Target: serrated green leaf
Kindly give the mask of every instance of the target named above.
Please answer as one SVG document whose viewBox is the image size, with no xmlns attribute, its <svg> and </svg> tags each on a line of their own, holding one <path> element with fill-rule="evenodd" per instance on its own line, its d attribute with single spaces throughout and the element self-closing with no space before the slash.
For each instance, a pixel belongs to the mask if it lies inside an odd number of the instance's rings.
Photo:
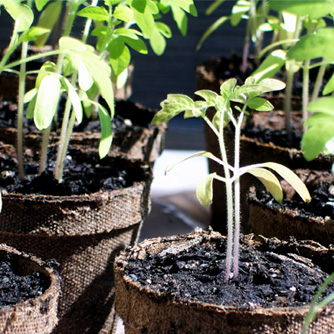
<svg viewBox="0 0 334 334">
<path fill-rule="evenodd" d="M 334 52 L 333 48 L 329 48 L 328 45 L 333 45 L 334 41 L 334 27 L 331 27 L 319 29 L 316 34 L 308 35 L 301 37 L 299 41 L 293 46 L 288 50 L 287 57 L 289 59 L 293 59 L 299 61 L 309 60 L 319 58 L 334 59 Z"/>
<path fill-rule="evenodd" d="M 194 107 L 194 101 L 189 97 L 185 95 L 181 94 L 169 94 L 165 100 L 161 102 L 160 107 L 161 105 L 161 109 L 156 113 L 151 122 L 152 125 L 156 125 L 167 122 L 175 116 L 184 111 L 188 110 L 192 110 Z"/>
<path fill-rule="evenodd" d="M 271 193 L 274 198 L 277 202 L 282 203 L 283 197 L 283 193 L 282 188 L 279 181 L 275 175 L 271 172 L 268 170 L 264 168 L 260 168 L 256 167 L 256 168 L 249 169 L 247 172 L 251 174 L 257 178 L 263 183 L 267 190 L 267 191 Z"/>
<path fill-rule="evenodd" d="M 105 157 L 108 153 L 110 149 L 112 142 L 113 136 L 112 138 L 111 119 L 110 115 L 108 112 L 103 106 L 99 104 L 98 107 L 98 112 L 101 125 L 101 138 L 99 146 L 99 154 L 100 158 L 101 158 Z"/>
<path fill-rule="evenodd" d="M 237 80 L 233 78 L 225 81 L 220 87 L 220 93 L 225 99 L 229 99 L 231 96 L 236 85 L 237 81 Z"/>
<path fill-rule="evenodd" d="M 38 21 L 37 26 L 38 27 L 44 28 L 48 30 L 48 32 L 36 38 L 35 45 L 38 47 L 44 46 L 49 36 L 55 25 L 59 20 L 60 15 L 62 10 L 62 2 L 57 1 L 49 4 L 47 6 L 43 11 L 40 16 Z"/>
<path fill-rule="evenodd" d="M 68 79 L 67 79 L 64 77 L 63 76 L 62 81 L 63 83 L 70 99 L 75 113 L 76 119 L 79 125 L 82 121 L 83 115 L 82 104 L 81 106 L 81 101 L 75 89 Z"/>
<path fill-rule="evenodd" d="M 286 167 L 280 164 L 272 162 L 268 162 L 264 163 L 260 163 L 261 166 L 269 168 L 273 170 L 277 173 L 293 187 L 303 200 L 303 201 L 307 202 L 311 201 L 311 197 L 307 188 L 303 182 L 301 180 L 293 171 Z"/>
<path fill-rule="evenodd" d="M 207 107 L 213 106 L 212 107 L 216 106 L 219 100 L 218 101 L 219 96 L 216 92 L 209 90 L 199 90 L 201 91 L 196 91 L 195 94 L 203 98 L 206 102 Z"/>
<path fill-rule="evenodd" d="M 39 130 L 43 130 L 49 127 L 56 112 L 58 104 L 61 88 L 59 77 L 57 74 L 49 74 L 44 77 L 39 87 L 34 111 L 34 121 L 36 126 Z"/>
<path fill-rule="evenodd" d="M 100 22 L 108 22 L 109 17 L 109 13 L 108 12 L 104 7 L 96 6 L 88 6 L 77 12 L 77 16 L 88 18 L 94 20 L 96 20 Z"/>
<path fill-rule="evenodd" d="M 286 59 L 286 55 L 285 51 L 281 50 L 274 50 L 269 56 L 265 58 L 258 68 L 252 73 L 252 77 L 254 77 L 257 83 L 258 82 L 265 78 L 272 78 L 279 70 L 285 63 Z"/>
<path fill-rule="evenodd" d="M 211 205 L 213 197 L 213 181 L 217 174 L 216 173 L 212 173 L 202 178 L 201 178 L 197 184 L 196 191 L 196 195 L 198 199 L 202 205 L 207 206 Z"/>
</svg>

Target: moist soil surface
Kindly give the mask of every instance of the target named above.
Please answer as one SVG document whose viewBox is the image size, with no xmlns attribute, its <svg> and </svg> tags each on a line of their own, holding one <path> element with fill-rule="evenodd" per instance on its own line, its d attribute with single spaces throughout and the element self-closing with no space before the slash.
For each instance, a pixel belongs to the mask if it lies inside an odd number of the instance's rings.
<svg viewBox="0 0 334 334">
<path fill-rule="evenodd" d="M 261 251 L 250 246 L 248 242 L 241 242 L 241 249 L 239 273 L 238 278 L 223 282 L 225 263 L 226 244 L 225 239 L 218 238 L 213 242 L 204 242 L 194 245 L 187 249 L 176 253 L 160 252 L 154 255 L 149 254 L 143 259 L 130 257 L 124 271 L 133 280 L 153 291 L 157 291 L 168 299 L 173 300 L 201 301 L 209 304 L 250 308 L 256 306 L 261 306 L 267 308 L 272 307 L 301 306 L 309 304 L 317 291 L 320 285 L 328 275 L 322 271 L 309 260 L 295 254 L 280 255 L 275 252 L 275 245 L 265 251 Z M 327 289 L 324 295 L 327 295 L 334 291 L 334 282 Z"/>
<path fill-rule="evenodd" d="M 143 173 L 140 168 L 128 163 L 126 159 L 112 159 L 106 158 L 101 160 L 97 154 L 92 151 L 92 155 L 86 154 L 78 149 L 77 150 L 71 149 L 66 159 L 63 180 L 59 183 L 53 176 L 55 161 L 56 147 L 50 148 L 48 164 L 45 171 L 40 175 L 38 175 L 39 164 L 36 157 L 32 157 L 30 162 L 25 163 L 26 178 L 22 182 L 18 176 L 17 167 L 16 163 L 12 159 L 10 154 L 0 151 L 0 186 L 9 193 L 32 194 L 63 196 L 89 194 L 100 191 L 109 191 L 117 189 L 121 189 L 131 186 L 137 181 L 143 180 Z"/>
<path fill-rule="evenodd" d="M 23 301 L 34 298 L 43 294 L 50 285 L 50 281 L 48 277 L 36 271 L 28 274 L 22 272 L 18 263 L 16 254 L 0 254 L 0 307 L 16 304 Z"/>
<path fill-rule="evenodd" d="M 280 204 L 275 201 L 271 195 L 264 191 L 258 190 L 256 193 L 257 199 L 263 204 L 274 209 L 278 207 L 295 211 L 297 211 L 299 216 L 303 218 L 312 217 L 334 217 L 334 177 L 332 172 L 310 170 L 306 169 L 304 170 L 299 169 L 295 171 L 307 187 L 311 195 L 311 201 L 307 203 L 301 200 L 298 194 L 296 194 L 284 181 L 282 184 L 286 194 L 287 194 L 282 203 Z"/>
</svg>

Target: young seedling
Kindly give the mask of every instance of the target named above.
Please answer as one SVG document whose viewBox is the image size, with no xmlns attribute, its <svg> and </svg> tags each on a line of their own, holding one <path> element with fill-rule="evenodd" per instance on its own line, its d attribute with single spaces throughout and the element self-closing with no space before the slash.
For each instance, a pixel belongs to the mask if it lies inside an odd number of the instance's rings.
<svg viewBox="0 0 334 334">
<path fill-rule="evenodd" d="M 184 118 L 197 117 L 202 117 L 217 137 L 220 149 L 220 157 L 215 156 L 211 153 L 204 151 L 194 154 L 183 160 L 199 156 L 204 156 L 220 164 L 224 173 L 224 177 L 211 173 L 199 181 L 196 191 L 199 201 L 204 205 L 211 205 L 213 194 L 213 181 L 217 180 L 225 183 L 227 199 L 227 241 L 226 266 L 224 280 L 227 281 L 238 276 L 240 225 L 240 177 L 246 173 L 250 173 L 259 179 L 278 202 L 282 203 L 283 197 L 282 189 L 278 178 L 269 169 L 273 170 L 293 186 L 304 201 L 310 201 L 310 196 L 306 187 L 294 172 L 280 164 L 271 162 L 261 163 L 240 167 L 240 136 L 242 123 L 248 108 L 260 111 L 272 110 L 273 106 L 265 99 L 259 95 L 284 88 L 286 84 L 274 79 L 264 79 L 258 83 L 250 76 L 243 86 L 236 86 L 236 79 L 229 79 L 221 85 L 219 94 L 209 90 L 201 90 L 194 93 L 204 100 L 196 101 L 185 95 L 177 94 L 170 94 L 161 104 L 162 109 L 156 114 L 152 122 L 154 124 L 159 124 L 167 121 L 184 111 Z M 229 122 L 235 129 L 235 141 L 234 162 L 228 161 L 224 136 L 224 129 Z M 207 109 L 213 107 L 217 111 L 211 121 L 206 114 Z M 176 162 L 169 166 L 166 171 L 170 170 L 180 162 Z M 231 102 L 238 104 L 232 111 Z"/>
<path fill-rule="evenodd" d="M 271 49 L 275 49 L 267 56 L 259 67 L 252 75 L 258 80 L 268 77 L 274 76 L 281 67 L 285 65 L 287 74 L 285 95 L 284 110 L 286 114 L 286 128 L 289 139 L 291 136 L 291 105 L 292 93 L 294 85 L 294 75 L 300 69 L 302 69 L 303 81 L 302 106 L 303 122 L 307 120 L 308 116 L 307 107 L 309 101 L 313 101 L 318 97 L 327 64 L 332 63 L 333 53 L 328 46 L 333 42 L 334 32 L 334 28 L 327 26 L 326 17 L 330 23 L 332 21 L 331 14 L 333 9 L 333 5 L 332 1 L 323 0 L 309 1 L 294 1 L 286 0 L 278 1 L 270 0 L 268 3 L 270 9 L 277 12 L 282 21 L 280 25 L 276 24 L 278 28 L 280 38 L 262 50 L 260 56 L 262 56 Z M 311 68 L 319 68 L 318 73 L 312 93 L 309 92 L 309 75 Z M 315 59 L 319 61 L 311 63 Z"/>
<path fill-rule="evenodd" d="M 197 45 L 196 50 L 199 50 L 207 38 L 226 22 L 229 22 L 235 28 L 243 19 L 247 21 L 244 38 L 244 40 L 241 69 L 242 73 L 246 73 L 250 46 L 252 42 L 255 47 L 255 53 L 256 59 L 261 50 L 265 31 L 260 28 L 265 22 L 268 15 L 268 9 L 266 5 L 267 0 L 252 0 L 248 1 L 242 0 L 238 0 L 232 8 L 230 16 L 222 16 L 209 26 L 209 28 L 205 31 Z M 220 6 L 226 1 L 224 0 L 216 0 L 207 8 L 206 13 L 208 15 L 212 14 Z"/>
</svg>

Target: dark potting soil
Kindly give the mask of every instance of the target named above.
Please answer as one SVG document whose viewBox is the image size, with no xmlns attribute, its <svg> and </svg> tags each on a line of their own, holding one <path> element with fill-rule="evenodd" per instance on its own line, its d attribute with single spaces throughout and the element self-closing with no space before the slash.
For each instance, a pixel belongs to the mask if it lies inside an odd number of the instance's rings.
<svg viewBox="0 0 334 334">
<path fill-rule="evenodd" d="M 308 170 L 296 170 L 297 175 L 300 177 L 307 187 L 311 195 L 311 201 L 307 203 L 301 200 L 298 194 L 294 192 L 290 195 L 286 196 L 289 198 L 284 198 L 282 204 L 280 204 L 274 200 L 272 196 L 266 192 L 257 187 L 256 196 L 259 202 L 274 209 L 281 208 L 297 211 L 299 216 L 303 218 L 312 217 L 316 218 L 319 217 L 334 217 L 334 177 L 331 172 Z M 286 183 L 282 182 L 283 186 L 285 189 L 285 194 L 292 190 L 286 187 Z"/>
<path fill-rule="evenodd" d="M 133 280 L 153 291 L 158 291 L 169 300 L 184 300 L 199 301 L 215 305 L 220 305 L 250 308 L 255 306 L 270 307 L 301 306 L 309 304 L 322 283 L 328 275 L 315 266 L 307 259 L 294 254 L 280 255 L 276 253 L 274 248 L 267 251 L 260 251 L 242 243 L 241 247 L 239 276 L 227 282 L 223 282 L 226 246 L 225 239 L 218 239 L 214 242 L 198 244 L 177 253 L 166 253 L 149 254 L 143 259 L 130 258 L 124 272 Z M 325 296 L 334 291 L 334 282 L 327 287 Z"/>
<path fill-rule="evenodd" d="M 48 277 L 37 271 L 29 273 L 24 273 L 20 270 L 20 266 L 18 264 L 17 255 L 8 253 L 0 256 L 0 307 L 17 304 L 19 302 L 34 298 L 43 294 L 50 285 L 50 281 Z"/>
<path fill-rule="evenodd" d="M 48 165 L 42 174 L 38 176 L 39 163 L 32 161 L 25 164 L 26 177 L 24 181 L 19 180 L 16 164 L 5 154 L 0 152 L 0 186 L 9 193 L 32 194 L 37 194 L 58 196 L 81 195 L 94 193 L 94 192 L 120 189 L 131 186 L 137 181 L 141 180 L 143 176 L 143 172 L 127 164 L 126 159 L 100 159 L 97 154 L 89 155 L 72 149 L 66 158 L 63 179 L 60 184 L 53 176 L 53 172 L 55 163 L 55 159 L 56 147 L 52 148 L 49 153 Z"/>
</svg>

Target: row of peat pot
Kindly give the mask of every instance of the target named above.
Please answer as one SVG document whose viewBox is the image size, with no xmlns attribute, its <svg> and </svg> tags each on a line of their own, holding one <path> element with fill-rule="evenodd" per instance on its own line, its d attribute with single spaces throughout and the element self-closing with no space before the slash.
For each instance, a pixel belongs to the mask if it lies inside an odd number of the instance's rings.
<svg viewBox="0 0 334 334">
<path fill-rule="evenodd" d="M 76 166 L 87 165 L 91 175 L 99 176 L 102 180 L 100 188 L 89 193 L 70 195 L 55 195 L 14 193 L 2 189 L 2 211 L 0 215 L 0 244 L 6 244 L 5 251 L 10 250 L 17 257 L 22 251 L 25 262 L 19 267 L 15 261 L 14 271 L 20 275 L 48 276 L 49 285 L 35 297 L 11 306 L 0 307 L 0 333 L 16 334 L 49 333 L 55 334 L 114 333 L 117 325 L 117 319 L 114 309 L 115 289 L 113 267 L 115 256 L 123 249 L 136 243 L 144 220 L 151 209 L 150 191 L 153 164 L 163 149 L 166 126 L 149 126 L 153 113 L 131 103 L 121 102 L 127 106 L 125 120 L 133 113 L 140 116 L 140 124 L 135 124 L 132 134 L 127 127 L 114 134 L 113 146 L 108 156 L 101 160 L 97 151 L 99 135 L 93 131 L 84 133 L 83 139 L 79 138 L 80 134 L 74 132 L 72 144 L 69 150 L 70 161 L 76 161 Z M 1 139 L 8 141 L 0 146 L 0 164 L 16 168 L 15 150 L 12 145 L 16 136 L 15 129 L 7 128 Z M 25 133 L 25 138 L 30 150 L 25 151 L 27 159 L 34 159 L 34 149 L 41 136 L 37 133 Z M 110 184 L 114 175 L 120 175 L 123 181 L 122 186 L 116 189 Z M 26 254 L 32 254 L 33 260 L 28 268 Z M 146 112 L 148 120 L 146 126 L 143 116 Z M 92 176 L 78 176 L 88 180 Z M 13 174 L 8 168 L 6 172 L 9 176 Z M 1 259 L 4 251 L 0 250 Z M 75 174 L 75 168 L 70 173 Z"/>
</svg>

